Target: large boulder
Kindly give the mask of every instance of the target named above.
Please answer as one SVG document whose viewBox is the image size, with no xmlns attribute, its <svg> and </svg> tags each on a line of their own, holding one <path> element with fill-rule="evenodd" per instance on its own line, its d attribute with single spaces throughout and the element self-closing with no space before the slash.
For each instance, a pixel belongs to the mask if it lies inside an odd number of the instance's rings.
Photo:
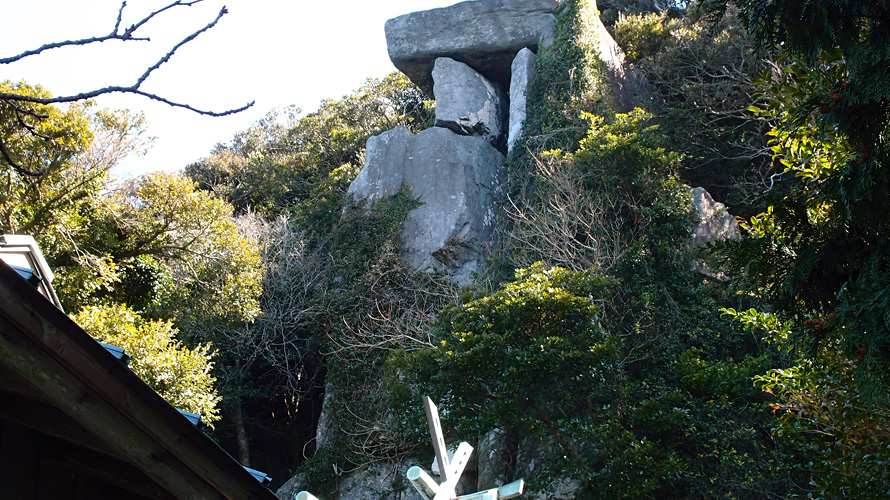
<svg viewBox="0 0 890 500">
<path fill-rule="evenodd" d="M 484 256 L 494 227 L 496 204 L 502 188 L 504 156 L 485 140 L 479 137 L 459 135 L 446 128 L 434 127 L 414 135 L 404 127 L 398 127 L 368 140 L 364 167 L 348 189 L 354 198 L 372 203 L 384 196 L 395 194 L 404 182 L 422 204 L 409 212 L 401 233 L 403 263 L 416 270 L 447 273 L 456 283 L 467 284 Z"/>
<path fill-rule="evenodd" d="M 541 44 L 552 40 L 554 27 L 554 11 L 557 5 L 556 0 L 480 0 L 459 3 L 452 6 L 407 14 L 387 21 L 385 27 L 389 56 L 395 66 L 404 73 L 428 95 L 433 96 L 433 82 L 431 74 L 435 60 L 440 57 L 448 57 L 467 64 L 490 80 L 505 88 L 509 86 L 511 64 L 517 52 L 526 47 L 536 51 Z"/>
<path fill-rule="evenodd" d="M 511 79 L 509 91 L 510 95 L 507 148 L 510 152 L 514 144 L 521 137 L 524 123 L 527 117 L 527 109 L 528 105 L 527 92 L 533 77 L 536 54 L 527 48 L 523 48 L 516 56 L 511 65 Z"/>
<path fill-rule="evenodd" d="M 691 242 L 692 246 L 703 246 L 711 243 L 728 239 L 734 239 L 739 237 L 739 227 L 737 221 L 726 209 L 725 205 L 714 200 L 708 191 L 701 187 L 695 187 L 690 189 L 693 196 L 692 205 L 696 215 Z"/>
<path fill-rule="evenodd" d="M 434 84 L 434 92 L 436 100 L 436 126 L 448 128 L 461 135 L 472 135 L 480 137 L 497 146 L 503 137 L 508 107 L 505 92 L 465 64 L 449 58 L 437 58 L 432 73 Z"/>
</svg>

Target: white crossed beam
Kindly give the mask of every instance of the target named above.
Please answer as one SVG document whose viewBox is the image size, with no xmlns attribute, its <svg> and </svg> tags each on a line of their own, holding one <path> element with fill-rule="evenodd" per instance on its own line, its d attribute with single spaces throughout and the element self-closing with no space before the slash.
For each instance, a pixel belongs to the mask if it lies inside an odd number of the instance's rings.
<svg viewBox="0 0 890 500">
<path fill-rule="evenodd" d="M 438 483 L 420 467 L 416 466 L 410 468 L 406 476 L 424 500 L 505 500 L 517 497 L 522 494 L 524 487 L 524 481 L 520 480 L 497 488 L 461 496 L 456 496 L 455 489 L 473 451 L 473 447 L 464 441 L 460 443 L 452 458 L 449 459 L 442 430 L 437 407 L 429 397 L 424 397 L 423 401 L 433 443 L 434 451 L 441 473 L 442 483 Z"/>
<path fill-rule="evenodd" d="M 507 500 L 520 496 L 524 489 L 524 483 L 522 479 L 500 487 L 461 496 L 456 496 L 455 489 L 473 451 L 473 447 L 464 441 L 460 443 L 452 458 L 449 459 L 442 430 L 437 407 L 429 397 L 424 397 L 423 401 L 432 439 L 436 459 L 439 465 L 443 481 L 439 483 L 420 467 L 414 466 L 407 471 L 407 478 L 424 500 Z M 296 496 L 296 500 L 319 500 L 307 491 L 301 491 Z"/>
</svg>

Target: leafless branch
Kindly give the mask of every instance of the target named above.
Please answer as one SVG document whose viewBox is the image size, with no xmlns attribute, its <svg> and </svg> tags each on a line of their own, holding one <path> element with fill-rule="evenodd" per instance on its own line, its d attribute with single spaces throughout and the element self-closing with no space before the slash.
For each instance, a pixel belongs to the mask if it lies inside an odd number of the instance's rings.
<svg viewBox="0 0 890 500">
<path fill-rule="evenodd" d="M 640 227 L 629 236 L 622 229 L 622 222 L 614 216 L 621 201 L 613 197 L 606 197 L 585 188 L 583 174 L 563 160 L 556 158 L 551 158 L 545 161 L 535 158 L 536 169 L 532 176 L 542 181 L 536 202 L 521 204 L 510 198 L 506 213 L 514 225 L 507 233 L 514 248 L 519 251 L 516 258 L 519 266 L 526 266 L 541 258 L 551 264 L 563 266 L 572 269 L 595 269 L 605 273 L 621 260 L 633 240 L 645 227 Z"/>
<path fill-rule="evenodd" d="M 23 116 L 28 115 L 39 119 L 47 119 L 46 115 L 19 105 L 23 103 L 46 105 L 69 103 L 91 99 L 105 94 L 120 93 L 138 95 L 177 108 L 185 109 L 201 115 L 217 117 L 235 114 L 254 106 L 255 101 L 251 101 L 243 106 L 222 111 L 199 109 L 187 103 L 174 101 L 154 93 L 142 90 L 141 86 L 153 72 L 169 61 L 179 48 L 188 43 L 215 26 L 224 15 L 229 13 L 224 5 L 215 18 L 205 26 L 182 39 L 162 57 L 144 71 L 131 86 L 108 86 L 67 96 L 43 97 L 7 92 L 0 92 L 0 105 L 6 105 L 14 110 L 21 128 L 31 135 L 51 144 L 53 140 L 39 133 L 36 128 L 25 121 Z M 130 41 L 151 41 L 148 37 L 136 37 L 137 30 L 162 13 L 177 7 L 189 7 L 204 0 L 177 0 L 147 15 L 137 22 L 125 29 L 121 29 L 123 12 L 128 3 L 123 1 L 119 9 L 114 27 L 108 35 L 49 43 L 13 56 L 0 58 L 0 64 L 9 64 L 54 49 L 69 46 L 81 46 L 113 40 Z M 40 168 L 30 169 L 13 159 L 2 137 L 0 137 L 0 158 L 22 175 L 36 177 L 44 174 L 48 166 L 46 160 Z"/>
<path fill-rule="evenodd" d="M 199 109 L 188 104 L 172 101 L 159 95 L 141 90 L 141 86 L 151 74 L 170 59 L 180 47 L 188 43 L 204 32 L 214 27 L 223 16 L 229 12 L 223 6 L 213 21 L 181 40 L 168 52 L 142 74 L 132 86 L 109 86 L 68 96 L 42 97 L 9 93 L 0 93 L 0 100 L 5 101 L 34 103 L 39 104 L 55 104 L 75 102 L 94 98 L 104 94 L 115 93 L 126 93 L 138 95 L 175 107 L 183 108 L 202 115 L 218 117 L 234 114 L 245 110 L 254 105 L 254 100 L 241 107 L 219 112 Z M 144 24 L 153 16 L 176 5 L 191 5 L 203 0 L 196 0 L 192 2 L 185 2 L 178 1 L 151 14 L 119 35 L 113 33 L 107 37 L 102 37 L 69 42 L 68 45 L 82 45 L 87 43 L 100 42 L 110 37 L 120 39 L 132 39 L 132 31 Z M 42 48 L 30 52 L 38 53 L 46 49 Z M 21 55 L 6 59 L 19 60 Z M 0 62 L 11 62 L 4 59 Z M 50 45 L 63 46 L 58 44 L 48 44 Z"/>
<path fill-rule="evenodd" d="M 23 59 L 30 56 L 37 55 L 47 50 L 69 46 L 87 45 L 111 40 L 134 41 L 149 41 L 149 38 L 140 38 L 134 36 L 135 31 L 156 16 L 161 13 L 177 6 L 190 6 L 194 4 L 202 2 L 203 0 L 184 1 L 179 0 L 151 13 L 122 32 L 120 32 L 120 28 L 122 20 L 123 11 L 127 4 L 125 0 L 119 9 L 115 25 L 112 31 L 108 35 L 74 40 L 68 40 L 50 43 L 45 44 L 35 49 L 25 51 L 19 54 L 4 58 L 0 58 L 0 64 L 9 64 Z"/>
</svg>

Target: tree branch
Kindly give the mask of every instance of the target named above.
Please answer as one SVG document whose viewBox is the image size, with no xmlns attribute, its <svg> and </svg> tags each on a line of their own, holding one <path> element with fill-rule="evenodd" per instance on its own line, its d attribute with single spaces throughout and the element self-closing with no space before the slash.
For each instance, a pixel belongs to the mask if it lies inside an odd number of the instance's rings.
<svg viewBox="0 0 890 500">
<path fill-rule="evenodd" d="M 222 17 L 229 12 L 223 6 L 214 20 L 185 38 L 178 43 L 160 59 L 143 73 L 132 86 L 109 86 L 94 90 L 68 96 L 42 97 L 16 94 L 12 93 L 0 93 L 0 100 L 11 102 L 26 102 L 45 105 L 67 103 L 91 99 L 104 94 L 115 93 L 125 93 L 139 95 L 175 107 L 183 108 L 202 115 L 218 117 L 234 114 L 246 110 L 255 104 L 254 100 L 241 107 L 219 112 L 198 109 L 188 104 L 173 101 L 153 93 L 142 91 L 140 87 L 152 72 L 168 61 L 180 47 L 193 40 L 199 35 L 215 26 Z M 190 2 L 178 1 L 154 12 L 135 25 L 131 26 L 122 34 L 113 33 L 109 36 L 70 42 L 68 45 L 74 44 L 81 45 L 113 38 L 128 40 L 132 39 L 131 34 L 155 15 L 174 6 L 181 5 L 188 6 L 204 0 L 194 0 Z M 43 47 L 55 48 L 50 46 L 63 46 L 64 42 L 58 44 L 49 44 Z M 31 52 L 37 53 L 46 49 L 42 48 Z M 10 59 L 21 58 L 21 54 Z M 0 59 L 1 64 L 7 59 Z M 123 2 L 121 9 L 127 4 Z"/>
<path fill-rule="evenodd" d="M 26 51 L 16 55 L 4 58 L 0 58 L 0 64 L 9 64 L 23 59 L 30 56 L 37 55 L 47 50 L 69 46 L 73 46 L 86 45 L 94 43 L 100 43 L 109 40 L 136 41 L 149 41 L 149 38 L 139 38 L 133 36 L 136 30 L 148 22 L 157 15 L 176 6 L 190 6 L 194 4 L 199 3 L 204 0 L 198 0 L 186 1 L 178 0 L 158 10 L 151 13 L 122 32 L 119 32 L 122 19 L 123 11 L 127 4 L 126 1 L 122 2 L 118 12 L 116 23 L 111 33 L 105 36 L 93 37 L 75 40 L 68 40 L 45 44 L 38 48 Z"/>
<path fill-rule="evenodd" d="M 162 57 L 144 71 L 137 79 L 135 83 L 129 86 L 110 86 L 66 96 L 42 97 L 5 92 L 0 92 L 0 103 L 8 105 L 15 111 L 20 127 L 35 137 L 54 144 L 50 138 L 38 132 L 36 128 L 25 121 L 22 115 L 29 115 L 41 120 L 49 116 L 21 107 L 15 103 L 26 103 L 46 105 L 68 103 L 91 99 L 105 94 L 118 93 L 138 95 L 177 108 L 185 109 L 201 115 L 217 117 L 239 113 L 253 106 L 256 101 L 251 101 L 243 106 L 218 112 L 196 108 L 189 104 L 170 100 L 154 93 L 143 91 L 141 86 L 153 72 L 169 61 L 178 49 L 215 26 L 222 17 L 229 12 L 224 5 L 215 18 L 209 23 L 181 40 Z M 134 34 L 143 26 L 162 13 L 176 7 L 189 6 L 202 2 L 204 0 L 177 0 L 143 17 L 136 23 L 121 31 L 123 12 L 127 5 L 126 1 L 121 3 L 113 30 L 107 35 L 45 44 L 35 49 L 26 51 L 16 55 L 0 59 L 0 64 L 9 64 L 52 49 L 68 46 L 80 46 L 112 40 L 133 41 L 150 41 L 149 37 L 138 37 Z M 33 171 L 14 161 L 4 141 L 0 138 L 0 159 L 22 175 L 36 177 L 46 172 L 47 164 Z"/>
<path fill-rule="evenodd" d="M 0 134 L 0 156 L 2 156 L 3 160 L 11 166 L 18 172 L 24 175 L 32 177 L 38 177 L 42 175 L 46 172 L 47 168 L 46 164 L 40 169 L 33 171 L 26 168 L 20 165 L 13 160 L 2 138 L 2 134 Z"/>
</svg>

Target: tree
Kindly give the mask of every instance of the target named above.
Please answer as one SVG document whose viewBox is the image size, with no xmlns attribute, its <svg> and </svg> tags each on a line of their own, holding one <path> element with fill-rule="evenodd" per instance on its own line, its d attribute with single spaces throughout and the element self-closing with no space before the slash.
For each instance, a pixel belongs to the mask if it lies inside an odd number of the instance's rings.
<svg viewBox="0 0 890 500">
<path fill-rule="evenodd" d="M 156 317 L 174 318 L 183 332 L 250 321 L 259 313 L 257 298 L 261 289 L 260 281 L 262 276 L 259 253 L 255 243 L 242 237 L 233 218 L 231 205 L 205 192 L 197 190 L 193 182 L 179 174 L 154 173 L 126 182 L 108 198 L 109 214 L 116 240 L 105 251 L 119 263 L 141 257 L 153 259 L 165 265 L 172 284 L 163 290 L 156 309 L 147 311 Z"/>
<path fill-rule="evenodd" d="M 138 95 L 176 107 L 187 109 L 200 114 L 212 116 L 223 116 L 240 112 L 252 106 L 252 102 L 241 107 L 220 112 L 197 109 L 185 103 L 176 102 L 159 95 L 144 91 L 141 87 L 151 74 L 170 59 L 177 50 L 217 24 L 227 11 L 224 6 L 213 21 L 179 41 L 163 56 L 151 66 L 130 86 L 109 86 L 65 96 L 53 96 L 48 93 L 21 92 L 14 88 L 0 88 L 0 113 L 13 117 L 17 127 L 0 131 L 0 159 L 19 174 L 25 176 L 39 176 L 45 173 L 56 155 L 29 157 L 25 163 L 10 152 L 13 146 L 8 143 L 22 135 L 29 136 L 33 140 L 43 141 L 45 149 L 53 151 L 67 147 L 57 137 L 43 133 L 39 123 L 50 118 L 43 111 L 42 105 L 82 102 L 108 93 L 126 93 Z M 47 43 L 37 48 L 14 55 L 0 58 L 0 65 L 13 63 L 29 57 L 36 56 L 48 50 L 71 46 L 81 46 L 100 43 L 111 40 L 129 41 L 149 41 L 148 38 L 138 36 L 137 32 L 156 17 L 178 7 L 188 7 L 204 0 L 177 0 L 147 15 L 126 28 L 122 26 L 126 1 L 121 3 L 114 26 L 109 34 L 80 39 Z"/>
<path fill-rule="evenodd" d="M 516 280 L 489 294 L 480 294 L 441 311 L 433 328 L 435 347 L 391 357 L 388 382 L 396 400 L 404 404 L 397 423 L 416 430 L 420 420 L 412 410 L 420 394 L 431 394 L 441 405 L 458 435 L 467 440 L 497 427 L 525 447 L 539 439 L 557 444 L 538 470 L 525 478 L 539 491 L 558 480 L 575 479 L 584 498 L 737 498 L 774 498 L 788 487 L 783 478 L 770 475 L 775 443 L 761 427 L 770 415 L 750 378 L 769 364 L 769 354 L 755 351 L 742 333 L 729 330 L 706 311 L 706 300 L 699 303 L 698 315 L 686 313 L 690 322 L 696 321 L 696 330 L 662 329 L 659 334 L 670 338 L 668 347 L 643 343 L 639 337 L 657 334 L 655 325 L 637 324 L 638 332 L 623 332 L 606 309 L 615 306 L 613 297 L 621 292 L 622 281 L 590 271 L 570 271 L 538 264 L 516 272 Z M 648 312 L 631 309 L 626 313 L 644 317 Z M 652 304 L 653 312 L 665 310 Z"/>
<path fill-rule="evenodd" d="M 0 228 L 3 232 L 32 234 L 47 252 L 47 257 L 54 268 L 62 271 L 56 286 L 65 298 L 66 305 L 78 309 L 76 297 L 94 294 L 116 275 L 114 265 L 101 254 L 88 251 L 109 239 L 108 227 L 99 223 L 106 215 L 103 192 L 110 188 L 110 169 L 123 157 L 140 151 L 146 144 L 143 117 L 124 111 L 96 110 L 91 100 L 71 105 L 66 111 L 51 105 L 33 105 L 34 109 L 46 118 L 34 124 L 34 133 L 53 138 L 53 145 L 21 129 L 21 124 L 15 114 L 0 113 L 0 134 L 7 134 L 6 152 L 19 163 L 30 165 L 33 158 L 40 158 L 45 170 L 41 176 L 24 176 L 10 165 L 0 162 L 0 176 L 4 180 L 0 189 Z M 20 93 L 40 95 L 47 93 L 42 88 L 24 83 L 12 84 L 7 82 L 0 85 Z M 61 268 L 67 268 L 79 275 L 74 286 L 67 288 L 67 272 Z"/>
<path fill-rule="evenodd" d="M 684 153 L 680 175 L 689 185 L 705 187 L 716 199 L 728 204 L 735 215 L 755 213 L 758 208 L 751 203 L 769 183 L 771 175 L 779 173 L 773 163 L 765 134 L 771 126 L 770 117 L 753 115 L 746 110 L 757 100 L 758 80 L 766 69 L 779 72 L 781 66 L 770 58 L 770 52 L 756 49 L 736 11 L 732 9 L 717 25 L 710 25 L 697 6 L 691 6 L 682 15 L 672 12 L 620 17 L 614 26 L 616 41 L 624 48 L 629 60 L 644 73 L 651 84 L 648 108 L 659 120 L 662 132 L 675 149 Z"/>
<path fill-rule="evenodd" d="M 368 138 L 399 125 L 404 125 L 417 132 L 431 125 L 433 119 L 432 104 L 413 83 L 400 73 L 393 73 L 381 79 L 370 79 L 357 90 L 338 100 L 324 100 L 317 111 L 300 118 L 296 109 L 286 109 L 282 120 L 273 112 L 247 130 L 238 134 L 227 144 L 218 144 L 207 158 L 186 167 L 186 172 L 202 189 L 212 191 L 233 205 L 239 214 L 249 209 L 263 215 L 273 215 L 301 204 L 313 197 L 313 191 L 322 186 L 336 168 L 350 173 L 344 182 L 350 182 L 362 164 L 365 144 Z"/>
<path fill-rule="evenodd" d="M 770 134 L 772 151 L 783 170 L 763 198 L 764 211 L 744 224 L 750 236 L 731 249 L 736 275 L 748 278 L 754 290 L 788 318 L 798 318 L 798 327 L 792 330 L 792 341 L 815 357 L 820 343 L 837 341 L 848 358 L 859 358 L 856 378 L 867 397 L 886 399 L 885 381 L 890 370 L 890 330 L 885 319 L 890 259 L 886 234 L 880 229 L 890 223 L 890 211 L 882 200 L 890 185 L 890 151 L 886 142 L 890 128 L 890 54 L 887 50 L 887 20 L 890 10 L 882 1 L 846 2 L 827 0 L 812 2 L 737 2 L 748 30 L 760 45 L 779 48 L 788 60 L 786 69 L 777 75 L 764 75 L 763 103 L 752 110 L 776 121 Z M 831 327 L 814 336 L 802 323 L 805 319 L 828 320 Z M 728 2 L 716 1 L 705 4 L 719 15 Z"/>
<path fill-rule="evenodd" d="M 213 422 L 219 420 L 219 411 L 216 406 L 220 399 L 213 388 L 215 380 L 211 374 L 213 365 L 211 358 L 213 354 L 210 344 L 197 345 L 193 348 L 184 347 L 176 337 L 177 331 L 171 322 L 160 320 L 147 320 L 126 305 L 115 304 L 103 306 L 89 306 L 71 317 L 95 339 L 123 348 L 132 357 L 129 366 L 139 377 L 175 407 L 198 414 L 212 427 Z"/>
</svg>

